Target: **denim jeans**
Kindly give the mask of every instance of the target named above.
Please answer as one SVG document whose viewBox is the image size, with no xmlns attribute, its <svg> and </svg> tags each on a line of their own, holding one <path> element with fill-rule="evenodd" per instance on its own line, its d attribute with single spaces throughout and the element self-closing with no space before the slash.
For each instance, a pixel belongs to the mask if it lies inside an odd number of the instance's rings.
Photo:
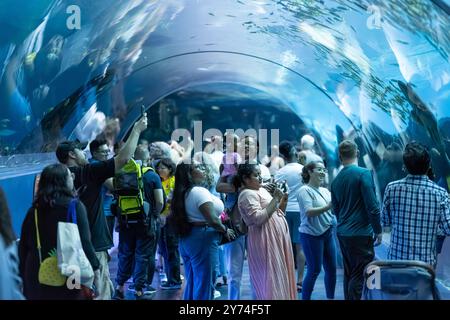
<svg viewBox="0 0 450 320">
<path fill-rule="evenodd" d="M 126 227 L 121 228 L 119 235 L 119 241 L 118 256 L 119 260 L 116 284 L 122 286 L 131 277 L 132 273 L 136 291 L 144 288 L 146 281 L 148 265 L 150 260 L 154 260 L 154 258 L 150 256 L 150 247 L 152 243 L 152 239 L 147 235 L 142 226 L 130 225 L 128 228 Z"/>
<path fill-rule="evenodd" d="M 167 277 L 168 284 L 169 283 L 181 284 L 180 271 L 180 265 L 179 242 L 179 238 L 175 233 L 170 225 L 166 223 L 162 229 L 161 227 L 161 233 L 159 241 L 159 246 L 162 254 L 164 258 L 164 266 Z"/>
<path fill-rule="evenodd" d="M 224 245 L 220 245 L 218 249 L 218 262 L 215 269 L 216 277 L 217 279 L 217 277 L 226 275 L 225 255 L 224 252 Z"/>
<path fill-rule="evenodd" d="M 240 290 L 244 263 L 246 246 L 246 236 L 241 236 L 234 241 L 224 245 L 225 255 L 226 259 L 228 282 L 228 300 L 240 300 L 241 295 Z"/>
<path fill-rule="evenodd" d="M 310 300 L 314 286 L 323 266 L 325 273 L 325 286 L 327 298 L 334 299 L 336 280 L 336 246 L 333 234 L 333 227 L 330 228 L 320 236 L 315 236 L 304 233 L 300 233 L 300 238 L 307 263 L 307 268 L 306 275 L 303 281 L 302 292 L 302 300 Z"/>
<path fill-rule="evenodd" d="M 184 262 L 186 281 L 183 298 L 185 300 L 213 300 L 214 294 L 215 271 L 215 267 L 218 262 L 218 248 L 221 238 L 221 234 L 212 227 L 193 226 L 192 229 L 188 235 L 180 239 L 180 252 Z"/>
</svg>

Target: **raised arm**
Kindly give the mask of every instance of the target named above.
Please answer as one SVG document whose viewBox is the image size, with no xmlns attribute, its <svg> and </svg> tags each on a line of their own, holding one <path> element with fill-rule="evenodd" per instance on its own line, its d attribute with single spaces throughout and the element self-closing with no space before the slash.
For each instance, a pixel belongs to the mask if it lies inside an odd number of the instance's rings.
<svg viewBox="0 0 450 320">
<path fill-rule="evenodd" d="M 132 130 L 127 140 L 123 146 L 120 150 L 118 154 L 114 159 L 115 165 L 115 171 L 118 172 L 133 156 L 136 149 L 140 134 L 147 128 L 147 115 L 145 112 L 143 116 L 139 121 L 137 121 L 134 125 Z"/>
</svg>

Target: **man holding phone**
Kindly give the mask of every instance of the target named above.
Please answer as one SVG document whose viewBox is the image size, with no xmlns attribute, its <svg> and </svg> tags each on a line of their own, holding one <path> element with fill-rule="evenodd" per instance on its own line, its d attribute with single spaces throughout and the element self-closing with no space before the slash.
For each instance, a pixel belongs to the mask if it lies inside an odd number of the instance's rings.
<svg viewBox="0 0 450 320">
<path fill-rule="evenodd" d="M 93 163 L 89 163 L 83 151 L 88 144 L 77 141 L 64 141 L 59 144 L 56 151 L 56 155 L 60 163 L 67 165 L 69 169 L 74 175 L 74 187 L 78 192 L 79 198 L 86 207 L 92 239 L 92 243 L 96 252 L 96 255 L 100 263 L 100 267 L 95 274 L 94 284 L 96 288 L 96 299 L 101 300 L 110 300 L 114 289 L 110 276 L 108 263 L 109 257 L 107 250 L 113 246 L 113 240 L 111 236 L 103 210 L 102 186 L 106 180 L 113 177 L 132 157 L 136 148 L 140 134 L 147 128 L 147 115 L 144 113 L 141 119 L 136 122 L 127 140 L 115 157 L 104 161 L 100 161 Z"/>
</svg>

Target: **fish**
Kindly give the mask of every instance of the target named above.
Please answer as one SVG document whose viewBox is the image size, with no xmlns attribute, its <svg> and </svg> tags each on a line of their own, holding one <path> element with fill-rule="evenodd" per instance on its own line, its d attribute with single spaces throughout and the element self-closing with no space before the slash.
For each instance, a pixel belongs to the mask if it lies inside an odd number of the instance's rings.
<svg viewBox="0 0 450 320">
<path fill-rule="evenodd" d="M 9 122 L 10 124 L 10 119 L 5 118 L 5 119 L 0 120 L 0 127 L 4 127 L 8 126 Z"/>
<path fill-rule="evenodd" d="M 414 90 L 410 83 L 405 84 L 405 83 L 401 81 L 397 81 L 399 87 L 403 93 L 409 103 L 412 107 L 411 114 L 412 119 L 417 123 L 423 126 L 427 132 L 429 136 L 438 146 L 442 146 L 443 144 L 441 137 L 439 133 L 438 124 L 436 118 L 427 106 Z"/>
<path fill-rule="evenodd" d="M 0 136 L 5 137 L 7 137 L 15 134 L 16 132 L 12 130 L 8 129 L 0 129 Z"/>
</svg>

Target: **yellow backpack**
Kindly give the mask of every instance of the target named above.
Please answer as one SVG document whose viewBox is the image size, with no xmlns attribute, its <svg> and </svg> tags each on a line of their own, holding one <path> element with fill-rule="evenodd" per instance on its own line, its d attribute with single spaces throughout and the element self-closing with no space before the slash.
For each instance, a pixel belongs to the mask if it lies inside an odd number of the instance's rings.
<svg viewBox="0 0 450 320">
<path fill-rule="evenodd" d="M 131 218 L 142 218 L 145 216 L 144 205 L 145 194 L 143 177 L 146 172 L 153 169 L 149 167 L 143 167 L 133 159 L 130 159 L 126 165 L 115 175 L 113 182 L 117 204 L 117 212 L 119 217 L 125 217 L 127 220 Z"/>
</svg>

